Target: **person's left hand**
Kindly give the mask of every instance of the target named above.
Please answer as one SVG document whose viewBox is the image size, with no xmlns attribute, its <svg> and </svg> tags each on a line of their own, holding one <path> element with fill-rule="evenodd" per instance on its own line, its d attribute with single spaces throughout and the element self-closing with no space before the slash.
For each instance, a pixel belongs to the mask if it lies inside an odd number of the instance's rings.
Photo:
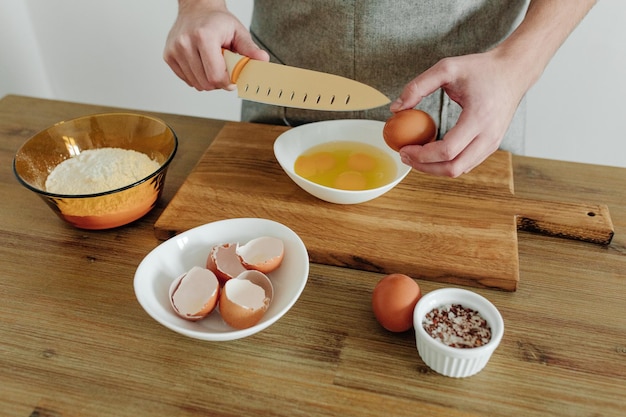
<svg viewBox="0 0 626 417">
<path fill-rule="evenodd" d="M 390 110 L 394 112 L 415 107 L 423 98 L 441 88 L 447 93 L 450 98 L 463 108 L 456 125 L 451 128 L 440 140 L 424 145 L 411 145 L 403 147 L 399 152 L 404 163 L 420 171 L 436 175 L 457 177 L 472 170 L 498 149 L 522 97 L 528 88 L 527 81 L 521 72 L 494 51 L 484 53 L 447 58 L 441 60 L 407 84 L 397 101 L 392 104 Z"/>
</svg>

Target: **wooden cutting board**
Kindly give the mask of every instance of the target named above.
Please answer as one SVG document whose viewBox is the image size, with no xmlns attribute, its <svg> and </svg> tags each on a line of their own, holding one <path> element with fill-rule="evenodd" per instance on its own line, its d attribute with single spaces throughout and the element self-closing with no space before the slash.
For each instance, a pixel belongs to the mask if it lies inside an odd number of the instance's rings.
<svg viewBox="0 0 626 417">
<path fill-rule="evenodd" d="M 225 125 L 155 224 L 156 237 L 163 240 L 194 227 L 221 219 L 243 217 L 257 217 L 275 220 L 289 227 L 299 235 L 307 247 L 312 262 L 383 273 L 404 273 L 414 278 L 512 291 L 517 288 L 519 277 L 517 229 L 608 245 L 613 235 L 613 228 L 607 206 L 597 204 L 583 204 L 540 201 L 515 198 L 511 153 L 499 151 L 470 173 L 456 179 L 441 178 L 413 171 L 395 188 L 377 199 L 357 205 L 338 205 L 317 199 L 296 186 L 282 170 L 273 154 L 273 142 L 287 127 L 233 122 Z"/>
</svg>

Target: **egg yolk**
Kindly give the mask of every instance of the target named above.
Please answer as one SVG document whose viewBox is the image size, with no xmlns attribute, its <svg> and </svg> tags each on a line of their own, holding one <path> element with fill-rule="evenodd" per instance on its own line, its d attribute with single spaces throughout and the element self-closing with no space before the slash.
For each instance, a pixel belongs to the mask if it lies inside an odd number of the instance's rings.
<svg viewBox="0 0 626 417">
<path fill-rule="evenodd" d="M 335 167 L 337 162 L 335 156 L 329 152 L 319 152 L 311 155 L 303 156 L 297 159 L 294 168 L 301 176 L 310 177 L 323 174 L 329 171 Z"/>
<path fill-rule="evenodd" d="M 313 147 L 298 157 L 295 162 L 294 167 L 295 172 L 302 177 L 321 185 L 333 188 L 355 191 L 377 188 L 389 183 L 396 177 L 396 163 L 387 153 L 372 145 L 348 141 L 335 141 L 326 143 Z"/>
<path fill-rule="evenodd" d="M 371 156 L 365 153 L 361 152 L 357 152 L 352 154 L 348 157 L 347 166 L 351 169 L 357 171 L 372 171 L 376 166 L 376 160 Z"/>
<path fill-rule="evenodd" d="M 343 189 L 348 190 L 362 190 L 366 188 L 367 182 L 365 178 L 362 173 L 355 171 L 347 171 L 338 175 L 335 182 L 335 188 Z"/>
</svg>

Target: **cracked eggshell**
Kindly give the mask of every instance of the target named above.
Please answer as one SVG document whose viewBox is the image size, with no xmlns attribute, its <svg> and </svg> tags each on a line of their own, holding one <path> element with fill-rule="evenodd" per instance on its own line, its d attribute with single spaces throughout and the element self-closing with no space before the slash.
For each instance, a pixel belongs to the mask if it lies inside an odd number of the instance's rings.
<svg viewBox="0 0 626 417">
<path fill-rule="evenodd" d="M 169 292 L 169 297 L 170 303 L 177 315 L 187 320 L 194 321 L 202 319 L 210 314 L 215 308 L 219 298 L 220 286 L 217 278 L 213 272 L 207 269 L 195 266 L 184 274 L 182 274 L 172 282 Z"/>
<path fill-rule="evenodd" d="M 258 323 L 266 312 L 273 297 L 273 287 L 271 281 L 264 273 L 254 270 L 247 270 L 235 278 L 228 280 L 225 284 L 220 293 L 219 308 L 222 318 L 227 324 L 236 329 L 243 329 L 251 327 Z"/>
<path fill-rule="evenodd" d="M 213 246 L 207 258 L 206 268 L 214 272 L 222 286 L 229 280 L 237 276 L 246 270 L 236 252 L 238 245 L 235 243 L 226 243 Z"/>
<path fill-rule="evenodd" d="M 267 236 L 263 236 L 251 240 L 244 245 L 239 245 L 236 249 L 236 253 L 240 260 L 243 266 L 247 269 L 257 270 L 266 274 L 272 272 L 280 266 L 284 256 L 284 244 L 282 240 L 278 238 Z"/>
</svg>

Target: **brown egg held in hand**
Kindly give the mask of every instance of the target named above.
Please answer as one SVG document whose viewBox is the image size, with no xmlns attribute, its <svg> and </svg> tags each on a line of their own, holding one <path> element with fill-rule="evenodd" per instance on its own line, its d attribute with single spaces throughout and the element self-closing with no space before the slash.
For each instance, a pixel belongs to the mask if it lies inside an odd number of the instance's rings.
<svg viewBox="0 0 626 417">
<path fill-rule="evenodd" d="M 415 109 L 410 109 L 397 112 L 387 120 L 383 129 L 383 137 L 388 146 L 397 152 L 403 147 L 409 145 L 422 145 L 434 141 L 437 135 L 437 128 L 435 123 L 429 114 L 423 111 Z"/>
<path fill-rule="evenodd" d="M 374 288 L 372 298 L 372 308 L 375 316 L 379 323 L 386 329 L 393 332 L 403 332 L 413 328 L 413 312 L 416 304 L 421 297 L 421 290 L 417 282 L 407 275 L 401 274 L 390 274 L 381 279 Z"/>
</svg>

